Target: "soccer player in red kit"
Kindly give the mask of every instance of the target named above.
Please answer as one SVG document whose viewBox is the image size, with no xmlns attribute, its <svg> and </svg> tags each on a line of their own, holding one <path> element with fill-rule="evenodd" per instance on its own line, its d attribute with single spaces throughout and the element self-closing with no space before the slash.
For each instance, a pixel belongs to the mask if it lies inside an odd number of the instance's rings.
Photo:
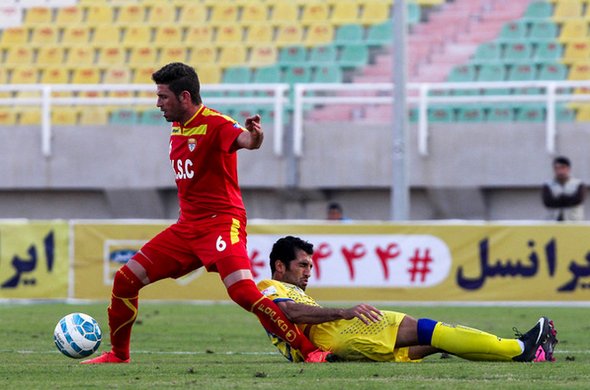
<svg viewBox="0 0 590 390">
<path fill-rule="evenodd" d="M 168 277 L 177 278 L 203 266 L 209 271 L 218 272 L 228 292 L 229 297 L 243 308 L 254 313 L 266 328 L 302 351 L 307 362 L 323 362 L 330 358 L 330 353 L 318 349 L 290 322 L 273 301 L 261 294 L 254 283 L 246 247 L 246 213 L 238 184 L 236 151 L 240 149 L 258 149 L 264 140 L 259 115 L 246 118 L 244 129 L 233 119 L 203 105 L 201 100 L 199 79 L 194 69 L 182 63 L 171 63 L 151 75 L 157 86 L 157 104 L 166 120 L 172 123 L 169 154 L 177 185 L 180 210 L 178 221 L 157 235 L 147 243 L 115 274 L 108 314 L 112 349 L 95 358 L 83 361 L 82 364 L 126 363 L 130 361 L 130 341 L 132 326 L 137 316 L 139 290 L 146 285 Z"/>
</svg>

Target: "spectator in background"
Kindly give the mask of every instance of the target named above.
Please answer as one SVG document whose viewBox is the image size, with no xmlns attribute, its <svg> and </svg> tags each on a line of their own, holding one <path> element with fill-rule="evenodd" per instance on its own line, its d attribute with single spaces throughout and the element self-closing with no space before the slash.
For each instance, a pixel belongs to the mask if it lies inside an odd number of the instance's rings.
<svg viewBox="0 0 590 390">
<path fill-rule="evenodd" d="M 581 180 L 571 176 L 571 162 L 567 157 L 559 156 L 553 160 L 554 179 L 544 184 L 542 195 L 544 205 L 549 209 L 549 219 L 559 221 L 580 221 L 584 219 L 584 213 L 583 204 L 585 197 L 585 187 Z"/>
<path fill-rule="evenodd" d="M 327 211 L 327 220 L 336 221 L 342 221 L 347 220 L 344 216 L 342 207 L 339 203 L 335 202 L 332 202 L 328 204 Z"/>
</svg>

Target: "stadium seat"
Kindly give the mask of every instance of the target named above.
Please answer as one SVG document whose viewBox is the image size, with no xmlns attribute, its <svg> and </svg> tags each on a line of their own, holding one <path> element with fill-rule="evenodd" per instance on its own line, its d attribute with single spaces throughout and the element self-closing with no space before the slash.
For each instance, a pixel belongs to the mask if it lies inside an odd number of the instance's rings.
<svg viewBox="0 0 590 390">
<path fill-rule="evenodd" d="M 563 51 L 563 47 L 561 44 L 554 42 L 544 42 L 538 43 L 534 56 L 534 60 L 538 62 L 555 61 L 561 59 Z"/>
<path fill-rule="evenodd" d="M 152 25 L 167 24 L 171 24 L 175 22 L 176 16 L 176 11 L 172 4 L 167 4 L 154 4 L 149 6 L 149 10 L 148 14 L 147 23 Z"/>
<path fill-rule="evenodd" d="M 283 46 L 300 44 L 303 40 L 303 27 L 298 23 L 291 23 L 279 25 L 275 42 L 279 47 Z"/>
<path fill-rule="evenodd" d="M 253 80 L 254 83 L 281 83 L 281 69 L 277 64 L 272 66 L 268 66 L 256 68 L 254 71 Z"/>
<path fill-rule="evenodd" d="M 132 126 L 138 124 L 138 114 L 136 110 L 126 108 L 117 109 L 112 111 L 109 116 L 109 123 L 113 125 L 117 125 Z"/>
<path fill-rule="evenodd" d="M 87 7 L 86 14 L 86 19 L 85 23 L 92 26 L 103 25 L 111 25 L 113 21 L 114 17 L 114 7 L 107 5 L 93 5 Z"/>
<path fill-rule="evenodd" d="M 536 104 L 524 104 L 519 107 L 516 111 L 515 121 L 519 122 L 533 122 L 538 123 L 544 121 L 545 107 L 544 105 L 535 103 Z"/>
<path fill-rule="evenodd" d="M 360 24 L 371 25 L 381 23 L 390 20 L 390 13 L 391 5 L 387 2 L 382 1 L 378 0 L 366 0 L 362 2 L 362 12 L 360 20 Z"/>
<path fill-rule="evenodd" d="M 529 63 L 532 55 L 532 44 L 525 42 L 515 42 L 513 43 L 507 43 L 505 46 L 502 59 L 508 63 Z"/>
<path fill-rule="evenodd" d="M 103 126 L 108 124 L 108 114 L 107 110 L 103 107 L 95 106 L 89 107 L 84 107 L 80 110 L 79 117 L 79 125 L 88 126 L 86 125 L 99 126 Z"/>
<path fill-rule="evenodd" d="M 342 72 L 340 68 L 337 64 L 332 64 L 328 65 L 326 64 L 315 68 L 312 76 L 310 81 L 316 83 L 343 83 L 343 76 Z"/>
<path fill-rule="evenodd" d="M 119 26 L 114 24 L 107 24 L 103 25 L 99 25 L 95 27 L 92 35 L 91 42 L 96 45 L 104 45 L 113 44 L 121 42 L 121 30 Z"/>
<path fill-rule="evenodd" d="M 505 81 L 506 77 L 506 68 L 503 64 L 499 63 L 494 64 L 490 63 L 491 64 L 485 64 L 480 67 L 477 79 L 477 81 Z M 494 88 L 492 89 L 486 89 L 483 94 L 489 95 L 508 94 L 510 89 L 502 88 Z"/>
<path fill-rule="evenodd" d="M 454 107 L 448 106 L 438 105 L 440 106 L 433 106 L 428 109 L 428 118 L 429 122 L 434 123 L 447 123 L 455 121 Z"/>
<path fill-rule="evenodd" d="M 155 109 L 148 109 L 141 112 L 139 118 L 139 125 L 157 125 L 159 126 L 167 123 L 163 116 L 161 110 L 153 108 Z"/>
<path fill-rule="evenodd" d="M 501 49 L 501 44 L 494 42 L 489 42 L 480 45 L 477 47 L 471 62 L 475 64 L 481 64 L 489 62 L 497 62 L 500 58 L 502 52 Z"/>
<path fill-rule="evenodd" d="M 378 24 L 370 25 L 367 30 L 367 35 L 365 41 L 365 43 L 371 46 L 375 47 L 391 45 L 393 40 L 393 30 L 391 22 L 386 21 Z"/>
<path fill-rule="evenodd" d="M 30 65 L 26 67 L 22 67 L 14 68 L 12 72 L 11 81 L 10 79 L 11 84 L 33 84 L 37 83 L 39 79 L 37 69 L 33 68 Z"/>
<path fill-rule="evenodd" d="M 556 38 L 558 29 L 556 24 L 549 20 L 537 20 L 532 22 L 528 38 L 533 42 L 537 43 L 544 42 L 552 42 Z"/>
<path fill-rule="evenodd" d="M 576 120 L 580 122 L 590 122 L 590 105 L 588 104 L 582 104 L 578 106 L 576 116 Z"/>
<path fill-rule="evenodd" d="M 46 45 L 48 46 L 43 46 L 38 49 L 35 63 L 42 66 L 63 64 L 65 59 L 65 51 L 64 47 L 55 45 Z"/>
<path fill-rule="evenodd" d="M 192 26 L 197 27 L 201 23 L 205 22 L 207 18 L 207 11 L 205 6 L 203 3 L 195 2 L 186 2 L 181 5 L 180 9 L 180 13 L 178 23 L 184 26 Z"/>
<path fill-rule="evenodd" d="M 127 68 L 118 66 L 106 70 L 104 74 L 104 79 L 101 81 L 105 84 L 127 84 L 131 83 L 131 71 Z"/>
<path fill-rule="evenodd" d="M 4 106 L 0 106 L 0 126 L 13 126 L 17 124 L 17 116 L 15 110 L 11 107 Z"/>
<path fill-rule="evenodd" d="M 217 64 L 222 67 L 236 66 L 241 65 L 245 65 L 247 58 L 247 50 L 245 46 L 241 45 L 225 45 L 220 48 L 220 50 L 218 59 Z"/>
<path fill-rule="evenodd" d="M 334 44 L 340 46 L 344 46 L 350 44 L 357 44 L 363 42 L 364 31 L 362 26 L 357 24 L 346 24 L 348 25 L 343 25 L 337 28 L 335 33 Z"/>
<path fill-rule="evenodd" d="M 581 0 L 560 0 L 555 3 L 553 18 L 558 21 L 563 21 L 572 18 L 576 18 L 582 16 L 582 10 L 583 4 Z"/>
<path fill-rule="evenodd" d="M 406 3 L 408 8 L 406 16 L 407 24 L 412 25 L 416 24 L 420 22 L 422 17 L 421 12 L 421 6 L 418 4 L 413 2 L 409 2 L 407 3 Z"/>
<path fill-rule="evenodd" d="M 291 84 L 300 83 L 309 83 L 311 80 L 311 75 L 312 71 L 311 67 L 304 65 L 294 65 L 286 67 L 283 77 L 283 82 Z"/>
<path fill-rule="evenodd" d="M 1 35 L 0 44 L 0 48 L 7 48 L 25 45 L 29 44 L 29 32 L 27 28 L 23 27 L 13 27 L 0 30 Z"/>
<path fill-rule="evenodd" d="M 39 46 L 55 44 L 58 42 L 59 31 L 56 26 L 50 25 L 38 25 L 34 27 L 33 26 L 32 30 L 30 43 L 35 46 Z"/>
<path fill-rule="evenodd" d="M 152 84 L 153 82 L 151 78 L 152 74 L 157 70 L 157 66 L 143 64 L 132 68 L 132 83 L 137 84 Z"/>
<path fill-rule="evenodd" d="M 123 37 L 121 42 L 126 46 L 131 47 L 138 45 L 144 45 L 152 42 L 152 27 L 148 25 L 144 24 L 134 24 L 127 27 L 122 28 L 122 33 Z M 107 41 L 102 43 L 109 45 Z M 163 42 L 155 42 L 160 44 Z"/>
<path fill-rule="evenodd" d="M 118 65 L 124 64 L 126 60 L 126 50 L 119 45 L 109 45 L 98 49 L 97 65 L 104 67 L 110 67 Z"/>
<path fill-rule="evenodd" d="M 163 66 L 166 64 L 173 62 L 185 62 L 198 64 L 199 63 L 213 63 L 215 60 L 215 50 L 209 46 L 203 47 L 199 46 L 192 49 L 192 55 L 189 57 L 189 49 L 184 45 L 175 45 L 165 46 L 160 50 L 160 54 L 157 62 L 158 66 Z"/>
<path fill-rule="evenodd" d="M 369 62 L 369 50 L 367 45 L 363 44 L 352 44 L 344 46 L 341 50 L 340 57 L 338 60 L 338 65 L 343 68 L 356 68 L 366 66 Z"/>
<path fill-rule="evenodd" d="M 63 106 L 56 106 L 52 108 L 51 116 L 51 120 L 53 125 L 67 125 L 69 126 L 78 124 L 78 120 L 79 110 L 77 107 Z"/>
<path fill-rule="evenodd" d="M 467 64 L 469 65 L 458 65 L 453 68 L 449 74 L 447 82 L 472 82 L 476 80 L 476 66 Z"/>
<path fill-rule="evenodd" d="M 159 45 L 174 44 L 182 42 L 183 33 L 181 27 L 172 23 L 171 25 L 159 25 L 155 31 L 154 44 Z"/>
<path fill-rule="evenodd" d="M 279 56 L 278 60 L 281 65 L 286 66 L 296 65 L 300 65 L 304 64 L 307 60 L 307 51 L 304 47 L 300 46 L 288 46 L 280 49 L 279 52 Z"/>
<path fill-rule="evenodd" d="M 576 42 L 582 40 L 587 40 L 589 31 L 588 26 L 588 21 L 582 18 L 575 18 L 564 21 L 559 35 L 559 41 L 563 43 Z"/>
<path fill-rule="evenodd" d="M 21 125 L 39 125 L 41 122 L 41 110 L 36 107 L 34 108 L 27 108 L 20 110 L 18 122 Z"/>
<path fill-rule="evenodd" d="M 546 80 L 548 81 L 553 80 L 558 81 L 565 80 L 567 76 L 568 71 L 567 66 L 561 63 L 545 62 L 547 63 L 541 63 L 537 78 L 539 80 Z"/>
<path fill-rule="evenodd" d="M 359 3 L 354 0 L 341 0 L 333 4 L 332 12 L 330 18 L 331 22 L 336 25 L 341 25 L 357 23 L 359 20 Z"/>
<path fill-rule="evenodd" d="M 249 55 L 248 65 L 255 67 L 271 65 L 277 62 L 277 47 L 271 44 L 267 45 L 257 45 L 252 47 Z"/>
<path fill-rule="evenodd" d="M 8 67 L 13 66 L 24 66 L 33 63 L 34 52 L 32 48 L 25 46 L 21 46 L 17 47 L 13 47 L 8 49 L 6 55 L 3 65 Z"/>
<path fill-rule="evenodd" d="M 331 45 L 320 45 L 322 46 L 317 46 L 309 48 L 309 61 L 313 66 L 316 63 L 335 63 L 337 56 L 337 50 L 335 46 Z"/>
<path fill-rule="evenodd" d="M 499 34 L 498 41 L 503 42 L 522 41 L 527 35 L 527 22 L 522 20 L 518 20 L 514 21 L 511 21 L 504 24 Z"/>
<path fill-rule="evenodd" d="M 483 106 L 479 105 L 474 105 L 470 104 L 468 105 L 462 106 L 457 109 L 457 113 L 456 120 L 459 122 L 466 122 L 470 123 L 479 122 L 483 122 L 485 119 L 485 111 Z"/>
<path fill-rule="evenodd" d="M 213 38 L 213 33 L 214 29 L 208 25 L 195 25 L 193 26 L 189 26 L 187 30 L 186 35 L 184 42 L 191 44 L 199 44 L 203 43 L 212 42 Z"/>
<path fill-rule="evenodd" d="M 73 69 L 72 77 L 72 84 L 99 84 L 101 80 L 100 79 L 100 71 L 95 67 L 81 67 Z"/>
<path fill-rule="evenodd" d="M 487 116 L 485 121 L 492 122 L 508 122 L 514 120 L 514 111 L 512 107 L 508 104 L 504 103 L 494 104 L 489 107 Z"/>
<path fill-rule="evenodd" d="M 529 64 L 525 63 L 517 64 L 510 67 L 508 74 L 508 81 L 531 81 L 536 80 L 536 71 L 534 65 Z M 519 94 L 537 94 L 541 93 L 541 88 L 534 88 L 528 87 L 526 88 L 519 88 L 515 89 L 514 93 Z"/>
<path fill-rule="evenodd" d="M 25 8 L 24 18 L 24 22 L 26 25 L 41 24 L 48 24 L 53 22 L 53 12 L 52 8 L 39 6 L 34 6 L 36 7 Z"/>
<path fill-rule="evenodd" d="M 241 23 L 245 24 L 250 23 L 260 23 L 268 21 L 268 8 L 267 4 L 256 2 L 248 2 L 242 7 L 242 11 L 240 19 Z"/>
<path fill-rule="evenodd" d="M 87 46 L 74 46 L 69 49 L 66 61 L 66 64 L 73 67 L 90 65 L 94 64 L 95 60 L 95 51 L 91 46 L 85 45 Z"/>
<path fill-rule="evenodd" d="M 327 3 L 311 1 L 309 2 L 303 3 L 303 7 L 302 14 L 300 20 L 301 23 L 308 24 L 327 21 L 329 13 L 329 7 Z"/>
<path fill-rule="evenodd" d="M 157 52 L 156 48 L 152 45 L 148 44 L 149 45 L 137 46 L 131 48 L 129 58 L 127 64 L 131 66 L 138 66 L 142 65 L 155 64 L 157 61 Z"/>
<path fill-rule="evenodd" d="M 562 103 L 558 103 L 555 108 L 556 112 L 556 121 L 561 122 L 572 122 L 576 120 L 576 113 L 575 109 L 572 108 L 567 106 L 567 105 Z"/>
<path fill-rule="evenodd" d="M 222 83 L 233 83 L 238 84 L 249 83 L 251 82 L 252 74 L 250 68 L 244 67 L 232 67 L 226 69 L 223 73 Z"/>
<path fill-rule="evenodd" d="M 130 3 L 132 4 L 124 4 L 119 7 L 117 22 L 121 24 L 126 25 L 136 23 L 144 23 L 146 18 L 146 8 L 142 5 L 136 4 Z"/>
<path fill-rule="evenodd" d="M 216 64 L 212 65 L 197 65 L 196 67 L 197 73 L 198 71 L 199 78 L 202 84 L 217 84 L 221 82 L 221 71 L 220 67 Z"/>
<path fill-rule="evenodd" d="M 523 16 L 523 19 L 529 21 L 535 21 L 541 19 L 546 19 L 550 18 L 553 14 L 553 8 L 552 4 L 548 1 L 544 0 L 533 0 L 527 7 Z"/>
<path fill-rule="evenodd" d="M 261 44 L 268 44 L 273 42 L 274 34 L 273 28 L 270 24 L 266 23 L 256 23 L 250 25 L 246 27 L 246 37 L 245 42 L 250 45 Z"/>
<path fill-rule="evenodd" d="M 238 17 L 239 11 L 238 5 L 228 2 L 218 2 L 213 4 L 211 9 L 211 13 L 209 18 L 209 22 L 214 24 L 223 23 L 231 23 L 236 22 Z"/>
<path fill-rule="evenodd" d="M 74 25 L 70 26 L 66 26 L 63 31 L 62 38 L 60 43 L 63 45 L 85 45 L 89 43 L 90 37 L 90 29 L 88 26 L 80 25 Z"/>
<path fill-rule="evenodd" d="M 41 77 L 40 82 L 43 84 L 67 84 L 69 81 L 69 70 L 61 66 L 51 66 L 45 67 L 41 70 Z"/>
<path fill-rule="evenodd" d="M 580 61 L 585 61 L 590 59 L 590 41 L 579 41 L 577 42 L 571 42 L 567 44 L 563 57 L 563 62 L 569 64 Z"/>
<path fill-rule="evenodd" d="M 270 20 L 274 23 L 283 24 L 292 24 L 298 21 L 299 13 L 298 7 L 295 2 L 285 1 L 277 2 L 271 5 L 271 16 Z"/>
<path fill-rule="evenodd" d="M 242 28 L 240 26 L 233 23 L 228 24 L 222 24 L 217 27 L 217 31 L 216 35 L 215 40 L 218 44 L 224 44 L 229 43 L 233 44 L 241 42 L 243 38 Z"/>
<path fill-rule="evenodd" d="M 582 62 L 580 63 L 575 63 L 571 65 L 567 79 L 570 80 L 576 80 L 585 81 L 590 80 L 590 62 Z"/>
<path fill-rule="evenodd" d="M 309 25 L 304 42 L 309 46 L 312 46 L 324 44 L 329 44 L 333 42 L 334 36 L 334 27 L 329 23 L 318 23 L 316 24 Z"/>
<path fill-rule="evenodd" d="M 83 8 L 79 6 L 70 6 L 68 7 L 56 8 L 56 15 L 55 24 L 59 26 L 69 26 L 82 23 L 83 19 Z"/>
</svg>

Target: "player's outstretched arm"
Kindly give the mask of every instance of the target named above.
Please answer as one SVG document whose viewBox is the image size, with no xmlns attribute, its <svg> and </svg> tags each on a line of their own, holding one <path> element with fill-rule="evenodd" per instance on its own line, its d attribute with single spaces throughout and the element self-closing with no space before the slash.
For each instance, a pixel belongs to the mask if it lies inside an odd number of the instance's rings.
<svg viewBox="0 0 590 390">
<path fill-rule="evenodd" d="M 347 309 L 337 308 L 328 308 L 316 306 L 312 306 L 293 302 L 293 301 L 276 302 L 279 307 L 290 320 L 295 323 L 316 324 L 342 319 L 349 319 L 358 318 L 364 323 L 368 325 L 372 322 L 377 322 L 381 320 L 381 312 L 376 308 L 370 305 L 362 304 Z"/>
<path fill-rule="evenodd" d="M 256 115 L 246 118 L 245 123 L 245 127 L 247 131 L 242 132 L 237 138 L 236 142 L 237 142 L 238 149 L 243 148 L 252 150 L 260 148 L 262 144 L 264 136 L 263 130 L 261 124 L 261 119 L 260 115 L 256 114 Z"/>
</svg>

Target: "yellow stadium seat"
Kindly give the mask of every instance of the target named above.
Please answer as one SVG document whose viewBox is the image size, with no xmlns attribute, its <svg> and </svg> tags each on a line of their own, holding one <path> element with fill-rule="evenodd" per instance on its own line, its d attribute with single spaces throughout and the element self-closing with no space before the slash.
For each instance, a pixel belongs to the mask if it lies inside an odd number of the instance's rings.
<svg viewBox="0 0 590 390">
<path fill-rule="evenodd" d="M 581 0 L 561 0 L 556 2 L 554 10 L 554 19 L 559 21 L 564 20 L 571 18 L 578 18 L 582 16 L 582 8 L 583 4 Z"/>
<path fill-rule="evenodd" d="M 228 23 L 237 21 L 238 13 L 238 7 L 236 4 L 225 2 L 220 2 L 213 5 L 211 9 L 211 14 L 209 19 L 210 23 Z"/>
<path fill-rule="evenodd" d="M 258 44 L 269 43 L 273 41 L 274 35 L 273 26 L 267 23 L 258 23 L 247 26 L 246 31 L 246 39 L 245 41 L 249 44 Z"/>
<path fill-rule="evenodd" d="M 33 84 L 38 82 L 38 73 L 37 69 L 33 68 L 28 64 L 30 66 L 22 67 L 18 67 L 13 69 L 11 79 L 11 84 Z"/>
<path fill-rule="evenodd" d="M 278 56 L 277 53 L 277 47 L 271 43 L 267 45 L 256 45 L 251 48 L 250 56 L 248 61 L 248 65 L 255 67 L 266 66 L 276 64 Z"/>
<path fill-rule="evenodd" d="M 122 43 L 129 46 L 143 45 L 148 43 L 152 41 L 152 27 L 148 25 L 142 24 L 134 24 L 122 29 L 123 38 L 122 39 Z"/>
<path fill-rule="evenodd" d="M 277 45 L 281 46 L 290 45 L 296 45 L 301 43 L 303 38 L 303 28 L 301 24 L 297 23 L 291 23 L 287 24 L 283 24 L 278 26 L 277 36 L 275 41 Z"/>
<path fill-rule="evenodd" d="M 209 45 L 203 45 L 201 46 L 194 46 L 191 51 L 188 61 L 193 64 L 212 64 L 216 62 L 217 58 L 217 52 L 216 48 Z"/>
<path fill-rule="evenodd" d="M 240 19 L 242 23 L 261 22 L 268 21 L 268 6 L 263 3 L 253 2 L 249 2 L 242 7 L 242 13 Z"/>
<path fill-rule="evenodd" d="M 36 25 L 32 30 L 31 41 L 30 41 L 32 45 L 39 46 L 50 44 L 54 44 L 58 42 L 58 38 L 59 34 L 58 29 L 53 25 Z"/>
<path fill-rule="evenodd" d="M 17 121 L 17 117 L 15 109 L 11 107 L 4 106 L 0 106 L 0 126 L 11 126 L 16 125 Z"/>
<path fill-rule="evenodd" d="M 286 1 L 282 1 L 276 3 L 271 6 L 271 16 L 270 20 L 274 23 L 282 24 L 283 23 L 293 23 L 298 21 L 299 13 L 298 5 L 294 2 Z"/>
<path fill-rule="evenodd" d="M 221 67 L 226 67 L 233 66 L 242 65 L 246 63 L 246 59 L 247 51 L 245 46 L 241 45 L 225 45 L 220 48 L 218 63 Z"/>
<path fill-rule="evenodd" d="M 7 48 L 15 46 L 20 46 L 28 44 L 29 40 L 29 32 L 27 28 L 21 27 L 14 27 L 0 30 L 1 35 L 0 42 L 0 48 Z"/>
<path fill-rule="evenodd" d="M 590 120 L 590 104 L 586 103 L 586 104 L 581 103 L 577 105 L 577 109 L 576 120 L 578 121 L 585 122 L 589 122 Z"/>
<path fill-rule="evenodd" d="M 96 84 L 100 83 L 100 71 L 95 67 L 81 67 L 73 69 L 72 82 L 74 84 Z"/>
<path fill-rule="evenodd" d="M 90 37 L 90 29 L 88 26 L 80 25 L 72 25 L 64 28 L 62 37 L 61 44 L 66 45 L 79 45 L 88 44 Z"/>
<path fill-rule="evenodd" d="M 154 43 L 158 45 L 167 44 L 172 44 L 181 43 L 183 34 L 181 27 L 178 25 L 170 24 L 172 25 L 161 25 L 156 28 L 156 32 L 155 36 Z"/>
<path fill-rule="evenodd" d="M 172 4 L 168 3 L 164 3 L 160 1 L 158 4 L 151 5 L 149 8 L 149 12 L 147 22 L 151 24 L 156 25 L 162 23 L 168 23 L 170 24 L 175 22 L 176 14 L 176 9 Z"/>
<path fill-rule="evenodd" d="M 25 46 L 20 46 L 18 47 L 13 47 L 8 49 L 5 60 L 3 66 L 21 66 L 28 65 L 33 63 L 33 49 L 29 47 Z"/>
<path fill-rule="evenodd" d="M 566 47 L 563 57 L 563 62 L 569 64 L 574 62 L 585 61 L 590 60 L 590 42 L 586 41 L 577 41 L 575 42 L 570 42 Z"/>
<path fill-rule="evenodd" d="M 310 46 L 312 46 L 324 44 L 328 44 L 332 42 L 334 38 L 334 28 L 332 24 L 328 23 L 318 23 L 309 26 L 306 34 L 305 43 Z"/>
<path fill-rule="evenodd" d="M 207 11 L 205 6 L 201 3 L 194 2 L 194 3 L 183 4 L 180 8 L 180 15 L 178 23 L 182 25 L 187 25 L 189 26 L 203 22 L 205 22 L 207 18 Z"/>
<path fill-rule="evenodd" d="M 575 63 L 571 65 L 570 70 L 568 76 L 568 80 L 579 80 L 583 81 L 590 80 L 590 62 L 578 62 L 580 63 Z"/>
<path fill-rule="evenodd" d="M 136 84 L 153 84 L 151 77 L 154 72 L 158 70 L 158 68 L 154 66 L 148 65 L 141 65 L 133 68 L 133 73 L 132 82 Z"/>
<path fill-rule="evenodd" d="M 160 66 L 173 62 L 185 62 L 187 58 L 188 52 L 188 48 L 184 45 L 173 45 L 169 46 L 165 46 L 160 50 L 160 54 L 158 62 Z"/>
<path fill-rule="evenodd" d="M 53 9 L 48 7 L 32 7 L 30 8 L 25 8 L 24 22 L 29 25 L 32 24 L 45 24 L 53 22 Z"/>
<path fill-rule="evenodd" d="M 316 2 L 310 2 L 303 5 L 303 10 L 302 15 L 300 21 L 306 24 L 325 21 L 328 19 L 329 9 L 328 4 L 324 3 Z"/>
<path fill-rule="evenodd" d="M 126 53 L 124 48 L 119 45 L 112 45 L 110 46 L 105 46 L 98 49 L 98 57 L 97 64 L 100 66 L 104 66 L 108 67 L 125 64 L 126 60 Z"/>
<path fill-rule="evenodd" d="M 351 24 L 359 22 L 359 9 L 358 2 L 354 0 L 341 0 L 334 3 L 330 19 L 333 23 L 338 25 L 345 24 Z"/>
<path fill-rule="evenodd" d="M 587 39 L 588 35 L 588 21 L 584 19 L 580 18 L 575 18 L 564 21 L 559 35 L 559 41 L 565 43 L 569 42 L 582 40 Z"/>
<path fill-rule="evenodd" d="M 195 67 L 199 77 L 200 82 L 203 84 L 217 84 L 221 82 L 221 78 L 222 74 L 220 67 L 216 65 L 196 65 Z"/>
<path fill-rule="evenodd" d="M 185 42 L 188 44 L 199 45 L 197 44 L 211 42 L 213 39 L 213 30 L 212 26 L 206 25 L 196 25 L 194 26 L 189 26 L 186 33 Z"/>
<path fill-rule="evenodd" d="M 107 110 L 103 107 L 97 106 L 91 106 L 87 107 L 81 107 L 79 115 L 79 125 L 108 125 L 108 114 Z"/>
<path fill-rule="evenodd" d="M 365 0 L 362 9 L 362 13 L 361 17 L 360 22 L 364 24 L 375 24 L 384 22 L 390 19 L 390 13 L 391 5 L 385 2 L 377 0 Z"/>
<path fill-rule="evenodd" d="M 99 25 L 95 27 L 93 33 L 91 42 L 96 45 L 110 45 L 121 42 L 121 32 L 119 26 L 112 24 L 106 25 Z"/>
<path fill-rule="evenodd" d="M 152 45 L 146 45 L 142 46 L 138 46 L 131 48 L 130 56 L 128 62 L 129 65 L 134 66 L 144 65 L 155 64 L 157 59 L 157 49 Z"/>
<path fill-rule="evenodd" d="M 21 125 L 37 125 L 41 123 L 41 112 L 40 108 L 26 108 L 21 110 L 19 114 L 19 118 L 18 123 Z"/>
<path fill-rule="evenodd" d="M 105 84 L 127 84 L 131 83 L 131 72 L 128 68 L 120 67 L 110 68 L 105 71 L 104 77 L 102 82 Z M 128 97 L 133 94 L 128 90 L 122 91 L 111 91 L 107 94 L 112 97 Z"/>
<path fill-rule="evenodd" d="M 242 41 L 242 28 L 234 23 L 230 24 L 225 24 L 217 26 L 216 40 L 214 40 L 218 43 L 236 43 Z"/>
<path fill-rule="evenodd" d="M 36 64 L 44 66 L 51 65 L 59 65 L 64 63 L 65 55 L 65 48 L 61 46 L 50 45 L 52 46 L 43 46 L 38 49 L 36 60 Z"/>
<path fill-rule="evenodd" d="M 119 13 L 117 18 L 117 22 L 122 24 L 139 23 L 143 23 L 145 20 L 146 9 L 144 6 L 136 4 L 126 4 L 119 7 Z"/>
<path fill-rule="evenodd" d="M 83 19 L 83 9 L 78 6 L 71 6 L 67 7 L 57 8 L 56 11 L 57 12 L 55 22 L 57 25 L 64 26 L 75 24 L 82 23 Z"/>
<path fill-rule="evenodd" d="M 86 8 L 86 24 L 93 25 L 99 25 L 103 24 L 105 25 L 109 25 L 113 22 L 114 16 L 114 7 L 107 5 L 93 5 Z"/>
<path fill-rule="evenodd" d="M 66 61 L 67 64 L 73 67 L 82 66 L 86 66 L 94 64 L 95 60 L 95 52 L 94 48 L 87 45 L 83 46 L 75 46 L 71 47 L 68 51 L 68 55 Z"/>
<path fill-rule="evenodd" d="M 79 109 L 75 107 L 63 106 L 53 106 L 51 114 L 51 120 L 53 125 L 76 125 L 78 122 Z"/>
<path fill-rule="evenodd" d="M 46 67 L 42 69 L 41 74 L 41 78 L 40 82 L 43 84 L 67 84 L 69 81 L 69 73 L 68 69 L 61 66 L 49 66 L 51 67 Z"/>
</svg>

